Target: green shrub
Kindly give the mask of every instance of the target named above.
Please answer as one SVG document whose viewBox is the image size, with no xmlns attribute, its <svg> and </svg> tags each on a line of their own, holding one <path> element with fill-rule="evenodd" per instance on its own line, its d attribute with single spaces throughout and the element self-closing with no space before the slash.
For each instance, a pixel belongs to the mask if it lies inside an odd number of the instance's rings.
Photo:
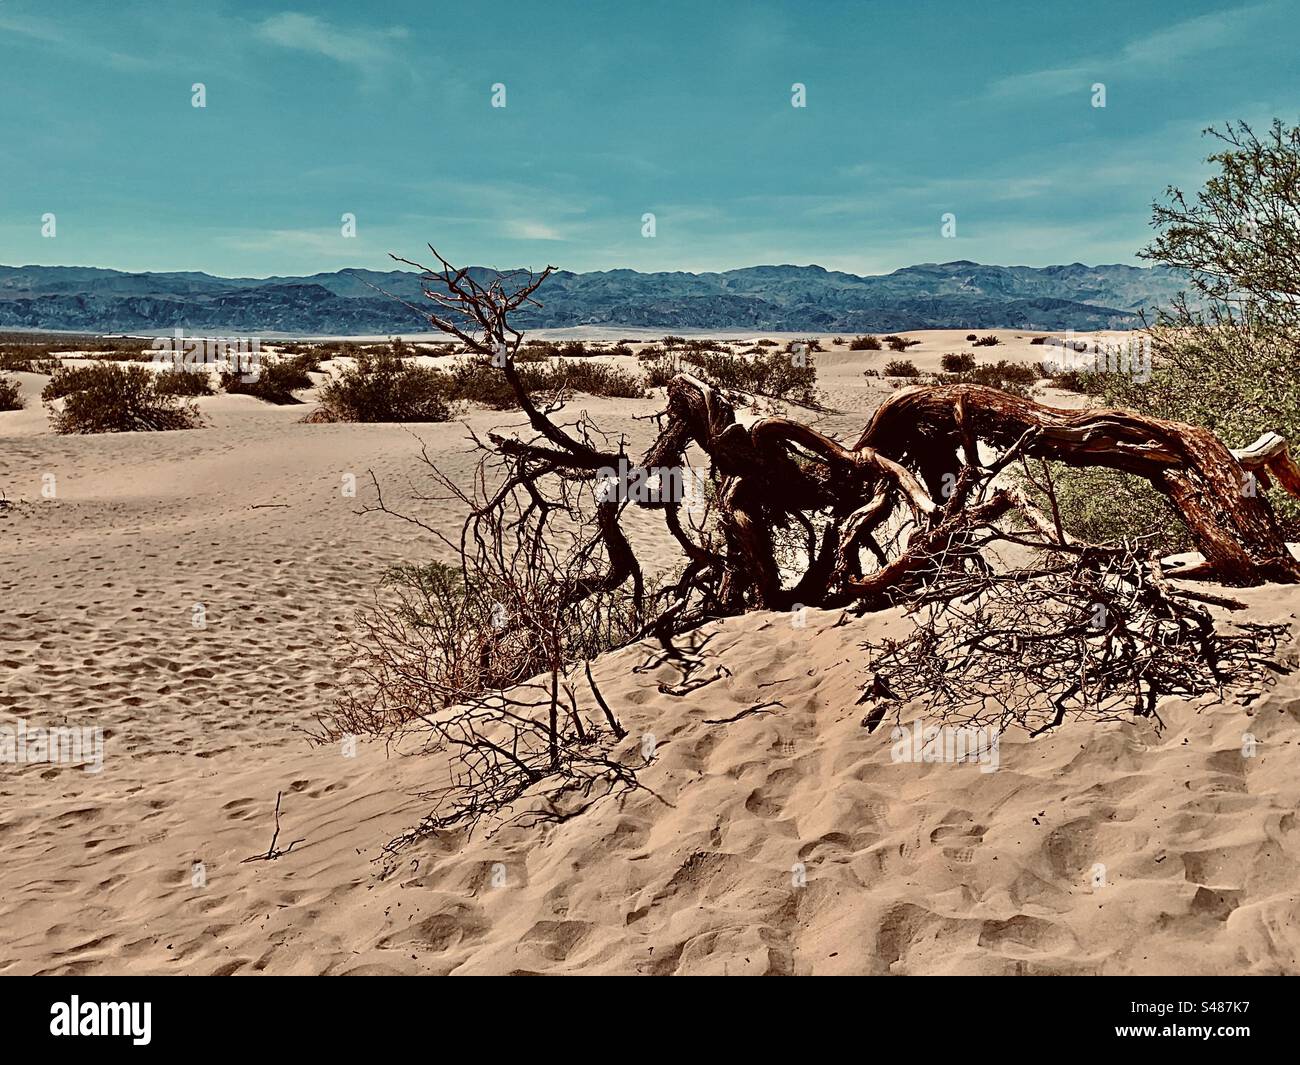
<svg viewBox="0 0 1300 1065">
<path fill-rule="evenodd" d="M 959 373 L 974 370 L 976 366 L 976 361 L 974 355 L 967 353 L 946 353 L 941 358 L 941 366 L 944 371 L 950 373 Z"/>
<path fill-rule="evenodd" d="M 446 374 L 436 369 L 407 364 L 390 350 L 382 349 L 376 353 L 360 353 L 354 366 L 345 368 L 321 388 L 319 414 L 321 420 L 355 422 L 444 422 L 452 416 L 449 402 L 450 380 Z"/>
<path fill-rule="evenodd" d="M 158 390 L 155 373 L 142 365 L 101 364 L 65 369 L 55 374 L 42 393 L 55 431 L 64 434 L 175 430 L 197 428 L 202 424 L 196 408 Z M 63 401 L 62 410 L 56 410 L 54 404 L 61 397 Z"/>
<path fill-rule="evenodd" d="M 1165 496 L 1155 490 L 1145 479 L 1135 475 L 1099 467 L 1074 468 L 1052 461 L 1048 467 L 1063 527 L 1066 532 L 1087 542 L 1102 543 L 1124 539 L 1142 539 L 1148 547 L 1163 555 L 1189 550 L 1193 545 L 1189 532 Z M 1050 503 L 1044 490 L 1045 482 L 1040 465 L 1031 464 L 1032 483 L 1018 470 L 1014 476 L 1043 513 L 1050 514 Z"/>
<path fill-rule="evenodd" d="M 19 382 L 0 375 L 0 411 L 11 411 L 23 409 L 24 402 L 21 396 Z"/>
<path fill-rule="evenodd" d="M 206 396 L 214 393 L 206 369 L 188 369 L 173 365 L 156 373 L 155 388 L 160 394 L 185 397 Z"/>
<path fill-rule="evenodd" d="M 92 388 L 101 383 L 104 377 L 104 370 L 113 368 L 104 364 L 93 363 L 62 367 L 51 375 L 50 381 L 46 383 L 41 392 L 41 398 L 45 403 L 62 398 L 74 392 Z"/>
<path fill-rule="evenodd" d="M 1002 360 L 995 364 L 972 365 L 969 369 L 958 372 L 939 375 L 938 382 L 944 384 L 977 384 L 995 388 L 1014 394 L 1027 397 L 1031 386 L 1039 380 L 1039 371 L 1035 367 Z"/>
<path fill-rule="evenodd" d="M 34 357 L 31 351 L 20 351 L 0 349 L 0 372 L 22 372 L 38 374 L 49 376 L 61 366 L 59 359 Z"/>
<path fill-rule="evenodd" d="M 223 371 L 220 375 L 221 387 L 226 393 L 249 395 L 276 405 L 296 404 L 303 402 L 292 394 L 296 390 L 310 387 L 313 383 L 302 361 L 303 355 L 290 358 L 263 359 L 256 375 Z"/>
<path fill-rule="evenodd" d="M 920 371 L 911 361 L 893 360 L 885 365 L 881 371 L 884 377 L 920 377 Z"/>
</svg>

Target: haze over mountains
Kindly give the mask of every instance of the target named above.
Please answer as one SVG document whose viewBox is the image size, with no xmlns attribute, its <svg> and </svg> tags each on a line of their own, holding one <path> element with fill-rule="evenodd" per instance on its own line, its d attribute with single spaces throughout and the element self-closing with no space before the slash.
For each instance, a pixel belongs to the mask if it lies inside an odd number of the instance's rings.
<svg viewBox="0 0 1300 1065">
<path fill-rule="evenodd" d="M 520 328 L 558 328 L 593 325 L 690 330 L 734 329 L 807 332 L 873 332 L 929 328 L 1019 328 L 1048 331 L 1128 328 L 1139 324 L 1139 313 L 1167 305 L 1186 284 L 1184 274 L 1166 267 L 1094 266 L 1004 267 L 959 261 L 908 267 L 884 275 L 862 276 L 810 266 L 758 266 L 717 273 L 611 271 L 555 273 L 536 294 L 542 305 L 517 315 Z M 0 328 L 146 333 L 183 329 L 251 334 L 329 335 L 410 334 L 429 331 L 421 315 L 376 288 L 417 305 L 424 303 L 418 274 L 408 271 L 345 270 L 302 277 L 222 278 L 195 272 L 133 273 L 88 267 L 0 266 Z M 492 276 L 492 271 L 473 267 L 474 276 Z"/>
</svg>

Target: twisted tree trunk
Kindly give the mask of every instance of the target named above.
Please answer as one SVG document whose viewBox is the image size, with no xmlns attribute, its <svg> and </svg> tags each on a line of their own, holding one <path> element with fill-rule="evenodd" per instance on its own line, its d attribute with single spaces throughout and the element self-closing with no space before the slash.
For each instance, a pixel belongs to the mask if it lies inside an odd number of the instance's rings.
<svg viewBox="0 0 1300 1065">
<path fill-rule="evenodd" d="M 955 385 L 903 389 L 880 406 L 853 449 L 869 449 L 916 469 L 933 496 L 941 492 L 946 476 L 955 477 L 961 466 L 959 447 L 971 462 L 972 448 L 978 441 L 1000 449 L 1019 444 L 1024 454 L 1073 465 L 1105 467 L 1140 475 L 1169 498 L 1186 523 L 1206 563 L 1203 572 L 1229 584 L 1244 586 L 1271 581 L 1292 583 L 1300 580 L 1300 565 L 1287 548 L 1272 509 L 1257 486 L 1258 471 L 1273 468 L 1282 486 L 1300 496 L 1300 479 L 1280 437 L 1268 437 L 1238 458 L 1208 429 L 1112 409 L 1063 411 L 981 385 Z"/>
</svg>

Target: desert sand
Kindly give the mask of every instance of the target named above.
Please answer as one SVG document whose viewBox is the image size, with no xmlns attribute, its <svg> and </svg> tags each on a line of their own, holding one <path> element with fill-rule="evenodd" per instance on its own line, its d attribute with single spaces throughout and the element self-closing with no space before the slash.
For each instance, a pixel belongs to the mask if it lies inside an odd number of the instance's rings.
<svg viewBox="0 0 1300 1065">
<path fill-rule="evenodd" d="M 106 735 L 102 773 L 66 765 L 0 765 L 0 973 L 656 973 L 1064 974 L 1300 972 L 1300 680 L 1286 676 L 1251 704 L 1164 702 L 1161 733 L 1150 720 L 1068 724 L 1038 739 L 1004 735 L 997 772 L 966 764 L 893 762 L 888 729 L 866 732 L 857 698 L 867 676 L 862 643 L 907 624 L 896 611 L 843 622 L 838 613 L 754 614 L 705 627 L 684 643 L 731 675 L 682 698 L 657 690 L 681 678 L 670 664 L 634 673 L 658 648 L 638 644 L 598 659 L 593 673 L 636 747 L 652 732 L 656 754 L 639 775 L 645 789 L 605 798 L 563 824 L 427 837 L 386 862 L 381 849 L 430 809 L 417 793 L 447 779 L 445 756 L 363 742 L 353 758 L 304 736 L 340 677 L 336 645 L 391 564 L 438 557 L 416 527 L 362 513 L 372 469 L 396 506 L 421 485 L 420 440 L 446 469 L 469 474 L 467 431 L 511 423 L 511 415 L 473 410 L 459 423 L 411 426 L 302 424 L 307 406 L 274 407 L 244 395 L 201 398 L 205 430 L 64 438 L 51 433 L 37 397 L 45 378 L 19 373 L 29 407 L 0 415 L 0 575 L 0 724 L 103 726 Z M 837 413 L 814 418 L 819 427 L 853 439 L 890 385 L 862 376 L 895 354 L 837 349 L 818 355 L 819 382 Z M 569 406 L 639 443 L 660 397 L 631 401 L 579 397 Z M 1254 621 L 1294 621 L 1300 589 L 1268 587 L 1240 591 Z M 944 352 L 971 349 L 954 331 L 911 333 L 923 342 L 904 356 L 929 371 Z M 1003 345 L 976 351 L 982 359 L 1041 360 L 1025 332 L 997 330 Z M 268 850 L 281 792 L 281 858 L 243 862 Z M 458 513 L 421 514 L 456 529 Z M 783 705 L 736 717 L 773 698 Z"/>
</svg>

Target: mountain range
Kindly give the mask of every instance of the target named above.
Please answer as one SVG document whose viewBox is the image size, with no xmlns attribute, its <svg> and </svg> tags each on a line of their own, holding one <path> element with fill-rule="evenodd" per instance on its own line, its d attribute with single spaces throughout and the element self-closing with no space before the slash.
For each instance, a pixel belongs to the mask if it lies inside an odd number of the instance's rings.
<svg viewBox="0 0 1300 1065">
<path fill-rule="evenodd" d="M 1186 286 L 1185 274 L 1169 268 L 1079 264 L 1039 267 L 985 265 L 964 261 L 906 267 L 888 274 L 863 276 L 811 266 L 757 266 L 716 273 L 642 272 L 625 269 L 579 273 L 556 271 L 535 294 L 542 306 L 521 309 L 514 321 L 521 328 L 559 328 L 591 325 L 674 330 L 753 330 L 827 332 L 874 332 L 930 328 L 1019 328 L 1048 331 L 1130 328 Z M 0 266 L 0 327 L 104 333 L 164 333 L 177 329 L 257 335 L 397 335 L 431 331 L 424 317 L 395 298 L 421 305 L 420 275 L 412 271 L 345 270 L 298 277 L 224 278 L 196 272 L 133 273 L 90 267 Z M 476 278 L 494 276 L 494 270 L 471 268 Z"/>
</svg>

